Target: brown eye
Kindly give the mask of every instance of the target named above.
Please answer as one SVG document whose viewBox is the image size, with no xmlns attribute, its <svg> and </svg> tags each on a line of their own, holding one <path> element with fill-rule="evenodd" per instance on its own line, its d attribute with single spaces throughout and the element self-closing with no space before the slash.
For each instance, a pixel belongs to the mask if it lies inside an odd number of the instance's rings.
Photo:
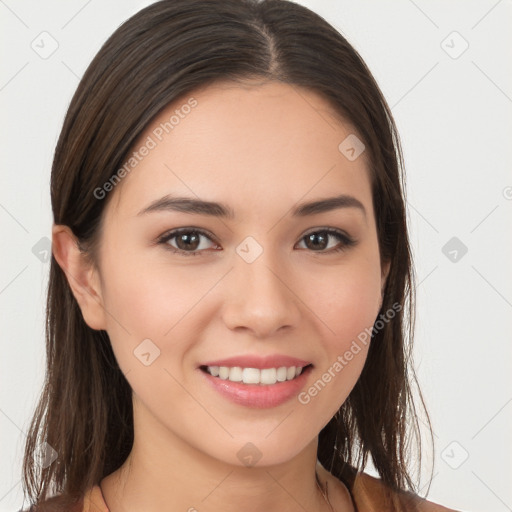
<svg viewBox="0 0 512 512">
<path fill-rule="evenodd" d="M 172 231 L 162 236 L 157 242 L 163 245 L 174 253 L 189 256 L 196 256 L 208 249 L 208 243 L 203 243 L 202 238 L 210 241 L 215 245 L 210 235 L 201 230 L 186 228 Z M 301 242 L 305 241 L 306 248 L 312 252 L 323 253 L 328 254 L 345 250 L 355 245 L 356 241 L 342 232 L 335 229 L 327 228 L 312 232 L 302 237 Z M 338 240 L 338 245 L 330 245 L 330 240 Z"/>
<path fill-rule="evenodd" d="M 315 252 L 335 252 L 345 250 L 354 245 L 355 245 L 355 241 L 340 231 L 332 229 L 324 229 L 309 233 L 309 234 L 303 237 L 307 248 Z M 338 240 L 338 245 L 329 248 L 329 240 L 334 238 Z"/>
<path fill-rule="evenodd" d="M 165 235 L 158 240 L 158 243 L 164 244 L 173 252 L 185 255 L 197 255 L 205 249 L 204 244 L 200 239 L 205 238 L 211 241 L 210 236 L 200 230 L 184 229 L 173 231 Z M 174 239 L 174 244 L 169 243 Z"/>
<path fill-rule="evenodd" d="M 176 243 L 178 249 L 183 250 L 196 250 L 200 244 L 200 235 L 194 231 L 189 233 L 185 233 L 174 236 Z"/>
</svg>

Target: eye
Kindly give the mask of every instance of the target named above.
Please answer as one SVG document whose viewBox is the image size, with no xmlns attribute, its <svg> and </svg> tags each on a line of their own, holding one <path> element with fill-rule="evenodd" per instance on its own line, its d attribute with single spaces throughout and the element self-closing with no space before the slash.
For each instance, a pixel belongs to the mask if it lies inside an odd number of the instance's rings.
<svg viewBox="0 0 512 512">
<path fill-rule="evenodd" d="M 187 256 L 196 256 L 208 248 L 208 243 L 204 244 L 200 243 L 202 237 L 212 242 L 213 238 L 211 235 L 201 230 L 193 228 L 183 228 L 169 232 L 161 236 L 156 242 L 163 245 L 174 253 L 181 254 Z M 313 231 L 302 237 L 300 241 L 305 241 L 306 247 L 313 252 L 326 253 L 331 253 L 346 250 L 355 245 L 358 242 L 343 232 L 339 230 L 331 228 L 324 228 L 320 230 Z M 334 239 L 338 240 L 338 244 L 333 247 L 329 247 L 328 239 Z M 173 241 L 176 245 L 170 242 Z"/>
<path fill-rule="evenodd" d="M 305 240 L 306 246 L 308 248 L 320 248 L 320 251 L 316 250 L 312 251 L 315 252 L 328 253 L 346 250 L 356 244 L 355 240 L 341 231 L 331 228 L 322 228 L 324 229 L 314 231 L 304 236 L 301 240 Z M 329 238 L 334 238 L 338 240 L 338 245 L 330 248 L 330 250 L 325 250 L 328 245 Z"/>
<path fill-rule="evenodd" d="M 164 244 L 173 252 L 189 256 L 195 256 L 205 248 L 201 243 L 200 237 L 203 237 L 211 240 L 211 236 L 202 231 L 190 228 L 182 228 L 163 235 L 158 241 L 159 244 Z M 172 239 L 176 239 L 177 248 L 169 243 Z"/>
</svg>

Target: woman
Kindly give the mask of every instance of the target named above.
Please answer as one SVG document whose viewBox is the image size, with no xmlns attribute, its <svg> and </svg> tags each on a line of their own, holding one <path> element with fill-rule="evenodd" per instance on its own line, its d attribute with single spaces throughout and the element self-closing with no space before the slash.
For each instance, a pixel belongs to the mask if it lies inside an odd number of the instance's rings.
<svg viewBox="0 0 512 512">
<path fill-rule="evenodd" d="M 70 105 L 56 149 L 52 171 L 53 249 L 47 307 L 47 381 L 26 442 L 23 486 L 38 510 L 119 511 L 194 510 L 237 510 L 248 504 L 255 510 L 428 511 L 449 510 L 417 496 L 408 465 L 411 433 L 419 442 L 417 418 L 410 387 L 414 374 L 410 359 L 414 312 L 413 271 L 407 233 L 400 144 L 391 113 L 372 75 L 354 49 L 331 25 L 308 9 L 284 0 L 164 0 L 145 8 L 122 25 L 103 46 L 84 75 Z M 369 456 L 381 479 L 363 473 Z"/>
</svg>

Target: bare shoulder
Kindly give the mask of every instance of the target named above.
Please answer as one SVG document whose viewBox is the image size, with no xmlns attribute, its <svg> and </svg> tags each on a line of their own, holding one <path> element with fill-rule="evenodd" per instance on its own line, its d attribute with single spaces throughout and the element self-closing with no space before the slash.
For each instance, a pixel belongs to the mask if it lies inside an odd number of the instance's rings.
<svg viewBox="0 0 512 512">
<path fill-rule="evenodd" d="M 356 477 L 353 492 L 358 508 L 362 512 L 373 512 L 378 510 L 382 510 L 381 506 L 386 500 L 398 505 L 407 510 L 414 505 L 418 512 L 459 512 L 428 500 L 408 491 L 404 491 L 400 492 L 392 491 L 379 479 L 365 473 L 358 473 Z"/>
</svg>

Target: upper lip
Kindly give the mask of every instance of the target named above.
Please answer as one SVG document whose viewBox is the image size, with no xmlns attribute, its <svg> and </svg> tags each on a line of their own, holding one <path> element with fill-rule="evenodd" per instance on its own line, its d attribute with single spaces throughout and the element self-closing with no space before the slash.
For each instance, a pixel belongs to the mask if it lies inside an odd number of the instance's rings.
<svg viewBox="0 0 512 512">
<path fill-rule="evenodd" d="M 255 368 L 260 369 L 286 367 L 305 367 L 312 363 L 307 361 L 293 357 L 279 354 L 269 355 L 270 356 L 247 355 L 234 356 L 229 358 L 206 362 L 200 366 L 217 366 L 232 367 Z"/>
</svg>

